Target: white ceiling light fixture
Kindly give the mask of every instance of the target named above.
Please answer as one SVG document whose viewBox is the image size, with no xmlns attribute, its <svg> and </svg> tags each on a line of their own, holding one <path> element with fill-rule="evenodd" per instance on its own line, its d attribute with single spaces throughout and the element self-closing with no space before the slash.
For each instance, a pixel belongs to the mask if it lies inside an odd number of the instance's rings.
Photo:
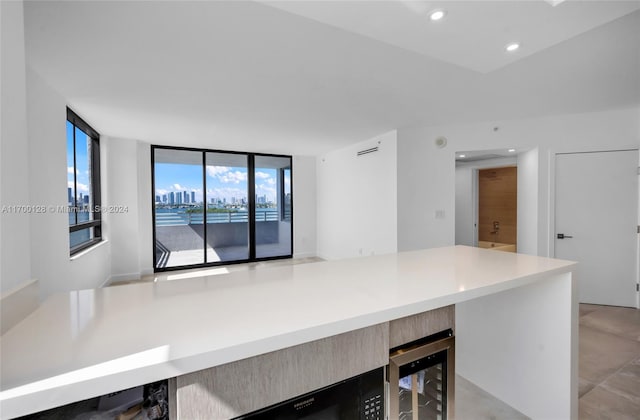
<svg viewBox="0 0 640 420">
<path fill-rule="evenodd" d="M 512 148 L 513 149 L 508 149 L 508 152 L 513 153 L 516 151 L 516 150 Z"/>
<path fill-rule="evenodd" d="M 438 9 L 431 11 L 429 14 L 429 19 L 434 22 L 442 20 L 445 16 L 446 15 L 446 11 L 442 9 Z"/>
<path fill-rule="evenodd" d="M 464 154 L 459 154 L 458 157 L 460 158 L 464 158 L 467 156 Z"/>
<path fill-rule="evenodd" d="M 511 53 L 516 51 L 520 48 L 520 44 L 517 42 L 513 42 L 506 45 L 505 48 L 506 51 Z"/>
<path fill-rule="evenodd" d="M 544 0 L 552 6 L 554 7 L 565 1 L 566 0 Z"/>
</svg>

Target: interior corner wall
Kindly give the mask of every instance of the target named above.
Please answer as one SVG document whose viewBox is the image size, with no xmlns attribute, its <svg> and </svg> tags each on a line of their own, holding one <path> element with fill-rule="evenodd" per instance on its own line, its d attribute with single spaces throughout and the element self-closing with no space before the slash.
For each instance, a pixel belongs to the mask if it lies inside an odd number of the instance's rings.
<svg viewBox="0 0 640 420">
<path fill-rule="evenodd" d="M 552 226 L 552 179 L 550 173 L 554 164 L 555 152 L 580 152 L 638 148 L 640 144 L 640 131 L 638 123 L 640 111 L 637 107 L 589 113 L 560 115 L 528 119 L 434 126 L 414 126 L 398 130 L 398 204 L 398 247 L 400 251 L 451 245 L 455 244 L 455 151 L 505 149 L 514 147 L 527 150 L 538 149 L 537 200 L 537 238 L 531 240 L 525 248 L 537 246 L 536 255 L 551 256 Z M 447 147 L 437 148 L 434 142 L 439 135 L 448 138 Z"/>
<path fill-rule="evenodd" d="M 141 141 L 111 137 L 107 139 L 106 146 L 107 158 L 106 165 L 108 170 L 107 189 L 109 208 L 107 233 L 111 248 L 110 282 L 136 280 L 153 273 L 152 225 L 150 144 Z"/>
<path fill-rule="evenodd" d="M 294 257 L 311 257 L 317 255 L 317 228 L 316 173 L 316 158 L 312 156 L 293 156 L 293 201 Z"/>
<path fill-rule="evenodd" d="M 31 215 L 31 233 L 30 238 L 31 270 L 34 277 L 39 280 L 42 299 L 55 292 L 101 287 L 110 276 L 110 244 L 106 242 L 86 251 L 71 259 L 69 253 L 69 225 L 67 207 L 66 105 L 66 100 L 32 69 L 27 66 L 27 98 L 29 145 L 29 188 L 31 199 L 31 205 L 45 206 L 48 211 Z M 106 191 L 105 182 L 109 175 L 106 169 L 105 155 L 101 153 L 101 165 L 102 191 Z M 103 223 L 108 224 L 108 214 Z M 109 202 L 103 200 L 103 206 Z"/>
<path fill-rule="evenodd" d="M 139 249 L 140 235 L 138 234 L 139 222 L 139 207 L 138 200 L 140 193 L 138 189 L 138 176 L 137 141 L 114 138 L 108 138 L 106 143 L 107 149 L 107 171 L 108 175 L 107 184 L 108 204 L 108 239 L 111 244 L 111 280 L 134 280 L 140 278 Z"/>
<path fill-rule="evenodd" d="M 517 200 L 517 252 L 525 254 L 534 255 L 538 255 L 538 217 L 539 211 L 538 198 L 541 194 L 539 187 L 539 157 L 538 148 L 533 149 L 519 154 L 517 160 L 518 181 L 517 190 L 518 197 Z"/>
<path fill-rule="evenodd" d="M 397 131 L 391 131 L 360 143 L 328 153 L 317 160 L 317 206 L 318 256 L 327 259 L 335 259 L 396 252 L 397 248 L 398 203 L 396 194 L 397 182 Z M 358 156 L 356 152 L 378 146 L 378 152 Z"/>
<path fill-rule="evenodd" d="M 475 246 L 475 210 L 476 204 L 474 198 L 474 185 L 477 181 L 474 167 L 466 165 L 464 166 L 456 166 L 455 173 L 455 245 Z"/>
<path fill-rule="evenodd" d="M 6 209 L 11 209 L 15 206 L 26 206 L 30 205 L 29 183 L 30 175 L 28 162 L 29 156 L 27 117 L 23 5 L 22 1 L 0 1 L 0 14 L 1 89 L 0 160 L 0 206 Z M 26 212 L 6 210 L 0 214 L 0 293 L 2 294 L 28 283 L 32 280 L 30 243 L 30 215 Z"/>
</svg>

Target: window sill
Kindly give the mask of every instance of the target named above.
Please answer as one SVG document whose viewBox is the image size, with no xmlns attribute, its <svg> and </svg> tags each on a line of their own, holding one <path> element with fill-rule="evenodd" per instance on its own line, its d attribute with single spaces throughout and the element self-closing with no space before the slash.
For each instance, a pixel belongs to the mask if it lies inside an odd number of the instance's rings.
<svg viewBox="0 0 640 420">
<path fill-rule="evenodd" d="M 76 260 L 102 246 L 107 243 L 108 243 L 108 239 L 102 239 L 101 241 L 77 253 L 70 257 L 70 261 L 72 261 Z"/>
</svg>

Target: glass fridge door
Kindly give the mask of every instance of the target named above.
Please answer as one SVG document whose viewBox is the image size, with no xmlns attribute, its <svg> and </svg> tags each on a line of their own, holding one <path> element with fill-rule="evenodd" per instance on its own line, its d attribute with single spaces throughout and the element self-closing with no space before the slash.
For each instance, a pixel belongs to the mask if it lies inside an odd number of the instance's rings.
<svg viewBox="0 0 640 420">
<path fill-rule="evenodd" d="M 390 386 L 390 418 L 397 418 L 401 420 L 444 420 L 448 418 L 453 418 L 454 384 L 454 336 L 397 350 L 391 353 L 388 378 Z"/>
<path fill-rule="evenodd" d="M 446 350 L 400 367 L 399 392 L 399 420 L 415 420 L 419 419 L 442 420 L 446 418 L 447 409 L 446 390 L 447 381 L 446 372 Z"/>
</svg>

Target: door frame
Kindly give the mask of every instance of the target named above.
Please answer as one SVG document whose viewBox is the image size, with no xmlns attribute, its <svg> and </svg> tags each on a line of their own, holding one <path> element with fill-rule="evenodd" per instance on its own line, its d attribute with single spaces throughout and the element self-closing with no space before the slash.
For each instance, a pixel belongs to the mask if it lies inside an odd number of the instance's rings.
<svg viewBox="0 0 640 420">
<path fill-rule="evenodd" d="M 514 164 L 507 164 L 507 163 L 496 165 L 490 165 L 486 166 L 480 165 L 472 168 L 472 199 L 473 209 L 472 211 L 474 227 L 473 234 L 474 246 L 477 247 L 479 240 L 479 173 L 481 170 L 496 169 L 515 167 L 517 172 L 518 166 L 518 159 L 516 154 Z M 517 193 L 516 200 L 516 210 L 520 204 L 520 196 L 518 191 Z M 517 225 L 516 226 L 516 232 L 518 232 Z M 516 242 L 516 250 L 517 248 L 517 240 Z M 517 190 L 519 189 L 517 185 Z"/>
<path fill-rule="evenodd" d="M 478 161 L 466 162 L 465 165 L 470 169 L 471 175 L 471 192 L 472 214 L 472 222 L 474 226 L 472 228 L 472 238 L 474 247 L 478 246 L 479 235 L 478 231 L 479 219 L 479 171 L 485 169 L 511 167 L 518 167 L 518 153 L 511 156 L 505 156 L 501 158 L 491 159 L 484 161 Z M 455 203 L 455 207 L 460 204 Z M 454 222 L 454 228 L 457 228 Z"/>
<path fill-rule="evenodd" d="M 630 147 L 626 148 L 605 149 L 589 150 L 561 150 L 549 149 L 549 173 L 548 220 L 548 243 L 549 257 L 556 258 L 555 246 L 556 218 L 556 164 L 558 155 L 573 154 L 600 153 L 630 151 L 635 151 L 638 155 L 638 173 L 637 171 L 639 190 L 640 188 L 640 147 Z M 638 252 L 635 264 L 636 282 L 636 308 L 640 310 L 640 292 L 638 288 L 640 284 L 640 253 Z M 639 227 L 640 225 L 640 190 L 638 196 L 638 210 L 637 221 Z M 640 233 L 637 233 L 637 248 L 640 252 Z"/>
</svg>

